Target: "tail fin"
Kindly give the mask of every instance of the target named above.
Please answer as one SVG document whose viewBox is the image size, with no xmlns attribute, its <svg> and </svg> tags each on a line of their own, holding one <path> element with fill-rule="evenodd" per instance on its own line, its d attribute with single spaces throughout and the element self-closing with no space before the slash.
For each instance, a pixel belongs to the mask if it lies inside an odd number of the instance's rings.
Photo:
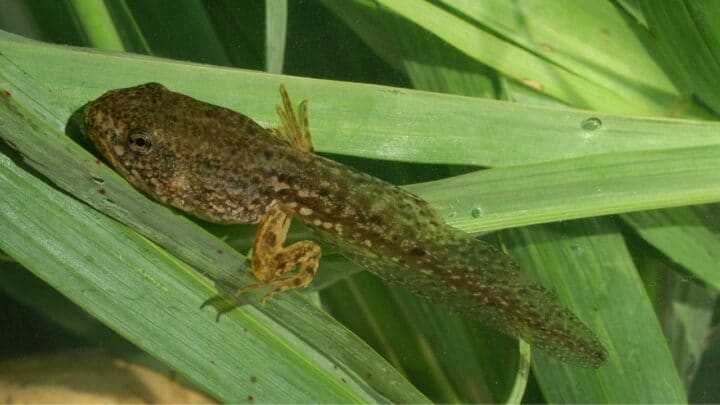
<svg viewBox="0 0 720 405">
<path fill-rule="evenodd" d="M 427 291 L 421 294 L 430 299 L 448 305 L 452 310 L 483 322 L 503 332 L 521 338 L 563 361 L 584 367 L 597 368 L 607 360 L 607 352 L 594 333 L 568 309 L 561 304 L 555 295 L 541 286 L 531 282 L 522 276 L 515 261 L 488 243 L 463 235 L 465 240 L 450 247 L 449 258 L 434 274 L 440 276 L 443 292 Z"/>
<path fill-rule="evenodd" d="M 387 260 L 385 255 L 378 254 L 325 233 L 325 239 L 337 245 L 345 255 L 386 281 L 407 288 L 417 295 L 447 307 L 457 313 L 482 322 L 512 336 L 519 337 L 563 361 L 584 367 L 598 368 L 607 360 L 607 352 L 593 332 L 568 309 L 561 304 L 555 295 L 541 286 L 531 282 L 521 275 L 517 263 L 511 258 L 486 242 L 475 239 L 460 231 L 448 227 L 438 232 L 429 233 L 430 238 L 417 238 L 424 248 L 415 250 L 420 256 L 411 253 L 399 261 Z"/>
</svg>

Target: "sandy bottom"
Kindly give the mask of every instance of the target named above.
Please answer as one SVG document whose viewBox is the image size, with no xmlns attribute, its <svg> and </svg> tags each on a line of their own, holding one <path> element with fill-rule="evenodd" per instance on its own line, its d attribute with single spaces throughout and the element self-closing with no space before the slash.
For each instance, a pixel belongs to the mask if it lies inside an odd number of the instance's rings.
<svg viewBox="0 0 720 405">
<path fill-rule="evenodd" d="M 136 363 L 114 357 L 99 349 L 75 349 L 67 352 L 29 356 L 0 362 L 0 403 L 193 403 L 215 403 L 212 399 L 179 383 L 168 376 Z"/>
</svg>

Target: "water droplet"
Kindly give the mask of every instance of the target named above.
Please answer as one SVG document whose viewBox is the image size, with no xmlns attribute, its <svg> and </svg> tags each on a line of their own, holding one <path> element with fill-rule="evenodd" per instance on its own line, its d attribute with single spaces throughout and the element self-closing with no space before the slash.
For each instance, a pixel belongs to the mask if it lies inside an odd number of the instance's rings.
<svg viewBox="0 0 720 405">
<path fill-rule="evenodd" d="M 476 207 L 471 210 L 471 215 L 473 218 L 477 218 L 481 217 L 484 213 L 482 209 L 483 208 Z"/>
<path fill-rule="evenodd" d="M 100 185 L 103 185 L 105 182 L 105 180 L 101 178 L 93 176 L 91 176 L 91 179 L 96 183 Z"/>
<path fill-rule="evenodd" d="M 456 211 L 452 211 L 447 214 L 447 218 L 453 218 L 457 217 L 457 213 Z"/>
<path fill-rule="evenodd" d="M 599 118 L 595 117 L 591 117 L 584 120 L 581 124 L 581 128 L 586 131 L 594 131 L 602 127 L 602 122 Z"/>
</svg>

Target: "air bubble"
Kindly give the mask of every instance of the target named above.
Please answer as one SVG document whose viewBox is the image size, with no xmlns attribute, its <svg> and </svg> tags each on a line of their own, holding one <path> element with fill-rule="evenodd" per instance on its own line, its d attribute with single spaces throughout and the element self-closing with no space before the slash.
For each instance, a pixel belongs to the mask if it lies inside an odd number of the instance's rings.
<svg viewBox="0 0 720 405">
<path fill-rule="evenodd" d="M 483 212 L 482 208 L 476 207 L 471 210 L 471 213 L 470 213 L 473 218 L 478 218 L 482 216 L 483 216 L 484 212 Z"/>
<path fill-rule="evenodd" d="M 581 124 L 581 128 L 586 131 L 594 131 L 601 128 L 602 126 L 602 122 L 599 118 L 595 117 L 591 117 L 584 120 Z"/>
</svg>

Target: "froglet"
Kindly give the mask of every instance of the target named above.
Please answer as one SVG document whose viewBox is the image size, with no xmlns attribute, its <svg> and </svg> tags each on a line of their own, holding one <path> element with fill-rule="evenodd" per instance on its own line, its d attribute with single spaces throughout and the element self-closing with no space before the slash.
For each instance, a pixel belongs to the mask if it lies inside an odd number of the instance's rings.
<svg viewBox="0 0 720 405">
<path fill-rule="evenodd" d="M 296 115 L 283 86 L 281 92 L 282 104 L 277 107 L 282 124 L 277 128 L 265 129 L 245 115 L 174 92 L 155 82 L 109 91 L 87 106 L 83 114 L 85 132 L 108 162 L 135 187 L 163 203 L 176 207 L 202 219 L 221 224 L 259 224 L 252 252 L 252 269 L 258 284 L 241 289 L 238 293 L 259 286 L 272 288 L 264 300 L 282 291 L 307 286 L 315 274 L 321 255 L 320 246 L 311 241 L 301 241 L 283 247 L 291 219 L 296 218 L 338 247 L 343 254 L 388 282 L 404 286 L 416 294 L 513 336 L 519 337 L 563 361 L 586 367 L 598 367 L 606 361 L 607 351 L 589 328 L 558 301 L 554 294 L 522 277 L 515 261 L 494 247 L 446 224 L 428 203 L 403 189 L 313 153 L 307 117 L 307 102 L 302 102 Z"/>
</svg>

